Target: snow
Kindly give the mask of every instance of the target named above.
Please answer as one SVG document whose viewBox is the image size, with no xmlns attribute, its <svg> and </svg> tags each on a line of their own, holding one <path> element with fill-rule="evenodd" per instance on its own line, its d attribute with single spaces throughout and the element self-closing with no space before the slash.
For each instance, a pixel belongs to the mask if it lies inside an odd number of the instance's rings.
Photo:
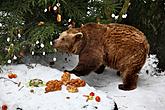
<svg viewBox="0 0 165 110">
<path fill-rule="evenodd" d="M 86 87 L 79 88 L 79 93 L 68 93 L 64 86 L 61 91 L 56 92 L 44 93 L 44 87 L 33 88 L 27 87 L 27 82 L 31 79 L 37 78 L 41 79 L 45 82 L 49 80 L 55 79 L 59 79 L 62 73 L 62 72 L 58 70 L 70 69 L 74 68 L 78 61 L 77 56 L 64 55 L 58 54 L 60 55 L 50 57 L 46 60 L 50 61 L 56 58 L 55 67 L 58 69 L 55 69 L 37 64 L 33 69 L 29 69 L 24 65 L 19 65 L 5 66 L 3 67 L 4 73 L 0 74 L 0 76 L 6 77 L 7 73 L 12 72 L 16 73 L 18 76 L 18 78 L 12 80 L 16 82 L 21 82 L 21 86 L 19 87 L 11 82 L 0 78 L 0 105 L 5 103 L 9 106 L 9 110 L 11 110 L 15 107 L 25 108 L 22 110 L 63 110 L 61 109 L 68 110 L 96 110 L 95 106 L 99 107 L 97 110 L 108 110 L 114 107 L 113 99 L 116 102 L 119 110 L 165 110 L 165 97 L 164 95 L 165 91 L 165 72 L 159 72 L 157 67 L 158 61 L 155 55 L 150 55 L 147 60 L 139 75 L 138 87 L 134 90 L 130 91 L 123 91 L 118 89 L 118 84 L 123 83 L 120 77 L 116 75 L 116 70 L 111 69 L 107 67 L 102 74 L 97 74 L 93 72 L 87 76 L 82 76 L 81 79 L 84 79 L 87 83 Z M 97 95 L 101 96 L 101 102 L 99 103 L 94 100 L 86 102 L 85 97 L 81 97 L 90 93 L 93 90 Z M 41 63 L 41 58 L 36 58 L 35 56 L 36 61 Z M 33 93 L 29 92 L 32 88 L 35 92 Z M 19 90 L 23 84 L 25 86 L 20 90 Z M 66 99 L 66 97 L 70 97 L 70 99 Z M 72 75 L 73 78 L 77 76 Z M 66 57 L 68 58 L 66 62 Z"/>
<path fill-rule="evenodd" d="M 16 79 L 12 79 L 12 81 L 17 82 L 21 82 L 21 84 L 18 88 L 18 84 L 14 84 L 14 83 L 5 79 L 0 79 L 0 105 L 6 104 L 8 106 L 8 110 L 16 110 L 17 108 L 21 108 L 24 110 L 76 110 L 96 110 L 95 106 L 96 108 L 97 106 L 97 110 L 112 110 L 114 107 L 114 102 L 112 98 L 108 98 L 106 94 L 104 92 L 94 89 L 94 88 L 87 85 L 84 87 L 80 87 L 78 93 L 70 93 L 66 90 L 66 86 L 62 86 L 62 90 L 53 92 L 45 93 L 45 86 L 37 87 L 32 87 L 28 86 L 28 82 L 32 79 L 41 79 L 45 82 L 49 81 L 50 80 L 56 80 L 54 79 L 60 80 L 63 73 L 63 72 L 60 71 L 56 69 L 51 69 L 53 68 L 43 66 L 38 64 L 39 65 L 32 65 L 35 67 L 32 69 L 27 68 L 27 66 L 23 65 L 17 65 L 5 66 L 2 68 L 4 73 L 0 74 L 0 77 L 3 77 L 8 78 L 8 74 L 12 72 L 12 73 L 16 73 L 18 77 Z M 101 97 L 101 102 L 96 102 L 95 99 L 87 101 L 86 103 L 86 99 L 87 98 L 82 95 L 87 95 L 91 92 L 93 92 L 97 95 Z M 73 78 L 78 78 L 74 75 L 70 76 Z M 31 93 L 30 90 L 34 89 L 34 93 Z M 69 97 L 69 99 L 66 98 Z"/>
<path fill-rule="evenodd" d="M 81 78 L 84 79 L 85 79 L 89 85 L 94 87 L 98 90 L 101 90 L 107 93 L 109 97 L 112 97 L 115 101 L 117 103 L 118 107 L 119 110 L 165 110 L 165 95 L 164 97 L 165 89 L 165 72 L 162 72 L 158 73 L 157 70 L 158 70 L 157 65 L 158 61 L 155 55 L 150 55 L 150 56 L 147 60 L 143 68 L 139 74 L 139 77 L 138 86 L 135 90 L 129 91 L 123 91 L 118 89 L 118 84 L 121 83 L 122 83 L 122 81 L 120 77 L 116 75 L 116 71 L 111 69 L 106 69 L 103 74 L 98 74 L 92 73 L 89 75 Z M 147 75 L 146 71 L 147 69 L 148 73 Z"/>
</svg>

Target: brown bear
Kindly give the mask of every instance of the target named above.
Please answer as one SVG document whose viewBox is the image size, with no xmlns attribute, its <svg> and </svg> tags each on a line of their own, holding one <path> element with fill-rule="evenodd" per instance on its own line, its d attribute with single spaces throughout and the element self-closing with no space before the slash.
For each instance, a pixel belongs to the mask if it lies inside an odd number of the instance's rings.
<svg viewBox="0 0 165 110">
<path fill-rule="evenodd" d="M 138 72 L 140 71 L 144 64 L 148 53 L 149 53 L 149 45 L 144 34 L 142 32 L 135 28 L 127 25 L 114 23 L 110 24 L 103 24 L 89 23 L 84 25 L 79 28 L 71 28 L 61 33 L 58 39 L 54 40 L 54 45 L 53 43 L 54 48 L 67 52 L 79 55 L 79 62 L 77 66 L 71 71 L 68 71 L 78 76 L 86 75 L 90 73 L 92 71 L 99 73 L 103 72 L 105 66 L 109 66 L 110 68 L 117 69 L 122 77 L 123 81 L 123 84 L 119 84 L 119 89 L 126 90 L 132 90 L 136 88 L 137 86 Z"/>
</svg>

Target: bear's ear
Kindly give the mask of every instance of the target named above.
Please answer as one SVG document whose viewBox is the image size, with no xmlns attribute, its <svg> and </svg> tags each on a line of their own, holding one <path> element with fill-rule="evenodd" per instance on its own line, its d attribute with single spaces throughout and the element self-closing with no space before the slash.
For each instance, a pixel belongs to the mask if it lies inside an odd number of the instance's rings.
<svg viewBox="0 0 165 110">
<path fill-rule="evenodd" d="M 79 32 L 74 35 L 77 39 L 79 39 L 83 38 L 83 33 L 81 32 Z"/>
</svg>

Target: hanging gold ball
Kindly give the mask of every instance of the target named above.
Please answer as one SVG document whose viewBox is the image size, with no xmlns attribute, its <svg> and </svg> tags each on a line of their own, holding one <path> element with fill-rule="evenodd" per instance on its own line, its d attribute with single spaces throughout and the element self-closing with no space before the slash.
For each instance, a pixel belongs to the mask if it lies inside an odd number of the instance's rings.
<svg viewBox="0 0 165 110">
<path fill-rule="evenodd" d="M 61 15 L 59 14 L 57 14 L 57 22 L 61 22 Z"/>
<path fill-rule="evenodd" d="M 52 7 L 50 5 L 48 8 L 49 13 L 50 12 Z"/>
<path fill-rule="evenodd" d="M 38 26 L 41 26 L 45 24 L 43 21 L 40 21 L 38 24 Z"/>
</svg>

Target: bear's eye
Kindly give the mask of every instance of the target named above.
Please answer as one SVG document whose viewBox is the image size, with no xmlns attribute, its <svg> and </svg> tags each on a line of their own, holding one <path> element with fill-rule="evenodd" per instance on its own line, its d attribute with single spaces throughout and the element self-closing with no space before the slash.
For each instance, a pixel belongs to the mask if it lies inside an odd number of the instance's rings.
<svg viewBox="0 0 165 110">
<path fill-rule="evenodd" d="M 61 41 L 62 39 L 62 41 L 66 39 L 62 38 Z"/>
</svg>

